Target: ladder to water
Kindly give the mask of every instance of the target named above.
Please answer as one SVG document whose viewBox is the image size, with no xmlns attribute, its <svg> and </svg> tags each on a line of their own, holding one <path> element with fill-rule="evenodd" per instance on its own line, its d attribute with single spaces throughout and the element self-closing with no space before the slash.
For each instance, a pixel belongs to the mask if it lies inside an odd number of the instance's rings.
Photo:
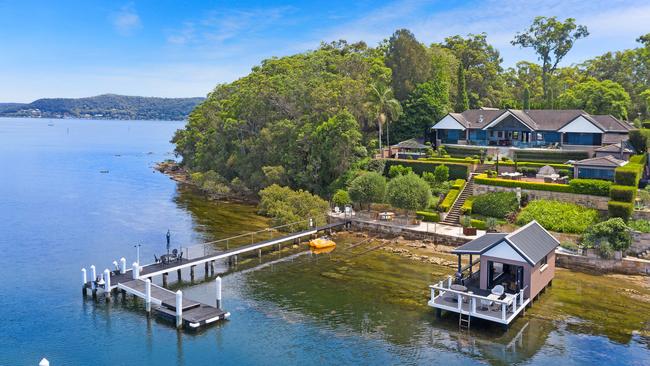
<svg viewBox="0 0 650 366">
<path fill-rule="evenodd" d="M 459 320 L 459 328 L 464 328 L 469 330 L 470 329 L 471 319 L 471 315 L 467 314 L 460 313 Z"/>
</svg>

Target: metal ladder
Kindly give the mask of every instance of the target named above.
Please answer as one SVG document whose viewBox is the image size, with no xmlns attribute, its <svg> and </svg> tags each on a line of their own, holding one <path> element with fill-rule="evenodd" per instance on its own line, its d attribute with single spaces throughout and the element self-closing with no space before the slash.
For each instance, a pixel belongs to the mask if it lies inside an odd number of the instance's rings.
<svg viewBox="0 0 650 366">
<path fill-rule="evenodd" d="M 460 313 L 459 320 L 459 328 L 464 328 L 469 330 L 470 329 L 471 321 L 471 316 L 470 314 L 466 314 Z"/>
</svg>

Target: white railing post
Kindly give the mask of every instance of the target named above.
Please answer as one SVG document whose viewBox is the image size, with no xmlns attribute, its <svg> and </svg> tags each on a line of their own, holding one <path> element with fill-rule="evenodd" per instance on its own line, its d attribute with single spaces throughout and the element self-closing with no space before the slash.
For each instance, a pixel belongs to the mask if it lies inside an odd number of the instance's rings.
<svg viewBox="0 0 650 366">
<path fill-rule="evenodd" d="M 176 299 L 175 297 L 176 303 L 175 302 L 176 311 L 176 327 L 179 328 L 182 326 L 182 292 L 183 291 L 179 290 L 176 293 Z"/>
<path fill-rule="evenodd" d="M 110 280 L 110 271 L 109 269 L 105 269 L 104 274 L 104 279 L 105 285 L 104 291 L 105 293 L 109 293 L 111 289 L 110 290 L 111 285 Z"/>
<path fill-rule="evenodd" d="M 501 304 L 502 310 L 502 320 L 506 321 L 506 304 L 504 303 Z"/>
<path fill-rule="evenodd" d="M 459 311 L 462 310 L 462 296 L 459 292 L 457 295 L 458 303 L 458 309 Z"/>
<path fill-rule="evenodd" d="M 145 299 L 146 311 L 149 313 L 151 310 L 151 281 L 148 277 L 146 280 L 145 278 Z"/>
<path fill-rule="evenodd" d="M 39 362 L 38 366 L 50 366 L 50 365 L 49 361 L 45 358 L 44 358 Z"/>
<path fill-rule="evenodd" d="M 90 267 L 91 273 L 91 281 L 93 281 L 93 282 L 97 280 L 96 269 L 95 265 L 91 265 Z"/>
<path fill-rule="evenodd" d="M 432 287 L 431 290 L 431 301 L 434 301 L 435 299 L 435 288 Z"/>
<path fill-rule="evenodd" d="M 138 279 L 139 277 L 139 272 L 140 268 L 137 262 L 134 262 L 132 265 L 132 278 L 134 279 Z"/>
<path fill-rule="evenodd" d="M 448 278 L 448 287 L 449 289 L 452 284 L 452 278 L 450 275 Z"/>
<path fill-rule="evenodd" d="M 470 296 L 471 306 L 471 313 L 476 313 L 476 298 L 472 296 L 471 298 Z"/>
<path fill-rule="evenodd" d="M 87 272 L 85 268 L 83 268 L 81 269 L 82 275 L 82 286 L 85 288 L 86 283 L 88 282 L 87 279 Z"/>
<path fill-rule="evenodd" d="M 217 309 L 221 309 L 222 291 L 222 281 L 221 277 L 218 276 L 215 281 L 216 299 L 216 305 Z"/>
<path fill-rule="evenodd" d="M 517 302 L 518 294 L 515 294 L 514 300 L 512 305 L 513 309 L 513 313 L 516 313 L 517 311 Z"/>
<path fill-rule="evenodd" d="M 126 260 L 123 256 L 121 259 L 120 257 L 120 273 L 123 274 L 126 272 Z"/>
<path fill-rule="evenodd" d="M 444 288 L 443 280 L 440 280 L 439 285 L 439 286 L 441 289 Z"/>
<path fill-rule="evenodd" d="M 520 292 L 519 296 L 520 300 L 520 305 L 523 306 L 524 300 L 524 289 L 521 289 Z"/>
</svg>

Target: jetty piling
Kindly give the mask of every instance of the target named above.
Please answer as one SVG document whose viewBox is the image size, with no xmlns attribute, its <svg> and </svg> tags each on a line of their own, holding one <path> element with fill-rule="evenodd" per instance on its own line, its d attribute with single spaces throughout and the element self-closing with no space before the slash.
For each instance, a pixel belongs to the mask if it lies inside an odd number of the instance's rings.
<svg viewBox="0 0 650 366">
<path fill-rule="evenodd" d="M 176 303 L 175 302 L 176 320 L 176 327 L 179 328 L 182 326 L 182 317 L 183 301 L 183 297 L 182 292 L 183 291 L 179 290 L 176 293 L 176 299 L 175 297 Z"/>
<path fill-rule="evenodd" d="M 222 289 L 222 282 L 221 277 L 217 277 L 215 281 L 216 293 L 216 305 L 217 309 L 221 309 Z"/>
<path fill-rule="evenodd" d="M 122 274 L 126 273 L 126 260 L 123 256 L 121 259 L 120 257 L 120 273 Z"/>
<path fill-rule="evenodd" d="M 82 293 L 84 297 L 87 296 L 87 287 L 86 285 L 88 281 L 87 280 L 87 273 L 85 268 L 83 268 L 81 269 L 82 275 Z"/>
<path fill-rule="evenodd" d="M 151 280 L 147 278 L 145 281 L 145 300 L 146 310 L 148 314 L 149 315 L 151 311 Z"/>
</svg>

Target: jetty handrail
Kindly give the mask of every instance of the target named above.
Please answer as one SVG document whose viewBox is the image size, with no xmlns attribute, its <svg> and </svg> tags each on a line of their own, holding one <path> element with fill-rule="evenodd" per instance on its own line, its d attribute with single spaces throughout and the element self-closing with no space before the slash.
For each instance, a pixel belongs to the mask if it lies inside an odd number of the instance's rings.
<svg viewBox="0 0 650 366">
<path fill-rule="evenodd" d="M 483 300 L 491 301 L 497 303 L 505 305 L 508 305 L 512 303 L 510 302 L 505 300 L 493 299 L 488 298 L 488 297 L 466 292 L 454 290 L 449 288 L 445 288 L 444 286 L 440 287 L 440 286 L 436 284 L 437 285 L 431 285 L 428 287 L 444 292 L 449 292 L 460 295 L 464 296 L 477 298 Z"/>
</svg>

